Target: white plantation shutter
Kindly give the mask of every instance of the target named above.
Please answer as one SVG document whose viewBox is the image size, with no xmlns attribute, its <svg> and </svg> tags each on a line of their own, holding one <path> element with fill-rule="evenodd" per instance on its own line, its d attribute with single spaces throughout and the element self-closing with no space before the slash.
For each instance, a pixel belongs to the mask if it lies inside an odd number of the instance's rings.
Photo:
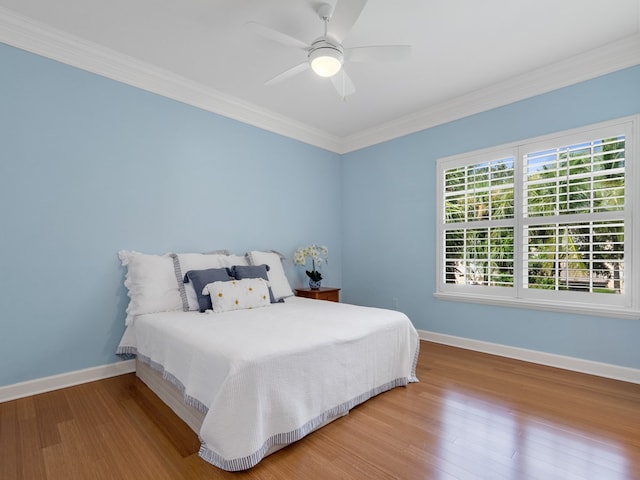
<svg viewBox="0 0 640 480">
<path fill-rule="evenodd" d="M 532 217 L 539 216 L 578 214 L 589 214 L 624 210 L 624 188 L 619 188 L 620 182 L 624 186 L 625 172 L 625 139 L 623 135 L 613 137 L 593 140 L 587 143 L 566 146 L 546 151 L 530 153 L 524 156 L 525 168 L 525 194 L 526 216 Z"/>
<path fill-rule="evenodd" d="M 610 222 L 591 222 L 546 224 L 526 227 L 525 237 L 528 241 L 528 252 L 526 260 L 527 282 L 525 286 L 529 288 L 545 288 L 557 290 L 574 290 L 605 294 L 623 294 L 625 290 L 624 273 L 624 221 L 612 221 Z"/>
<path fill-rule="evenodd" d="M 514 157 L 496 159 L 444 170 L 445 185 L 444 192 L 445 217 L 444 242 L 445 282 L 459 284 L 509 287 L 513 286 L 514 170 Z"/>
<path fill-rule="evenodd" d="M 577 144 L 561 146 L 553 149 L 528 153 L 523 156 L 524 174 L 523 205 L 524 235 L 527 256 L 525 265 L 524 286 L 529 288 L 584 291 L 603 294 L 624 294 L 624 279 L 620 275 L 624 270 L 625 147 L 626 142 L 624 134 L 604 138 L 598 138 Z"/>
<path fill-rule="evenodd" d="M 638 256 L 631 250 L 634 232 L 640 227 L 637 211 L 640 207 L 640 183 L 631 172 L 638 171 L 637 133 L 640 116 L 630 118 L 552 135 L 512 145 L 438 160 L 438 275 L 436 296 L 459 300 L 592 313 L 633 318 L 640 316 L 639 302 L 630 295 L 632 284 L 639 284 Z"/>
</svg>

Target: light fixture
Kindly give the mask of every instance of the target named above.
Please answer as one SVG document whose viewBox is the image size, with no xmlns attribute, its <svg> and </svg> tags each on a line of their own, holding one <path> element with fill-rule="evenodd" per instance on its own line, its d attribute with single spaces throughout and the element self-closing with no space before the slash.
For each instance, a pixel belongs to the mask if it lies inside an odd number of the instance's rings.
<svg viewBox="0 0 640 480">
<path fill-rule="evenodd" d="M 313 71 L 318 75 L 322 77 L 331 77 L 340 71 L 344 58 L 342 48 L 332 44 L 323 39 L 320 39 L 312 44 L 312 48 L 308 56 L 309 63 Z"/>
</svg>

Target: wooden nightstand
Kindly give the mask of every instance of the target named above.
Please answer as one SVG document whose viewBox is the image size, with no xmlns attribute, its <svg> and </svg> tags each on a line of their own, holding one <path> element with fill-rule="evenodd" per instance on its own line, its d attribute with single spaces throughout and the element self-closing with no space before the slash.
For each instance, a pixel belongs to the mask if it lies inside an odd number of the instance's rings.
<svg viewBox="0 0 640 480">
<path fill-rule="evenodd" d="M 307 288 L 299 288 L 295 289 L 296 296 L 308 298 L 312 299 L 332 301 L 335 302 L 339 302 L 339 296 L 340 288 L 322 287 L 320 289 L 314 290 Z"/>
</svg>

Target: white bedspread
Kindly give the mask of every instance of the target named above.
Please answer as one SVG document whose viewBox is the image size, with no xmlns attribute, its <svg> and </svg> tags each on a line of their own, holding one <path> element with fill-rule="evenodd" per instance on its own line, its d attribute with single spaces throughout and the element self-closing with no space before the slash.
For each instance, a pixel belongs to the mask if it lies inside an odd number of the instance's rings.
<svg viewBox="0 0 640 480">
<path fill-rule="evenodd" d="M 391 388 L 416 381 L 415 370 L 419 346 L 418 334 L 408 318 L 401 312 L 292 297 L 283 304 L 274 304 L 268 307 L 215 314 L 202 314 L 198 312 L 176 312 L 141 315 L 128 328 L 119 347 L 119 353 L 137 353 L 140 359 L 163 371 L 165 377 L 183 390 L 186 402 L 207 413 L 200 432 L 202 458 L 225 470 L 243 470 L 256 465 L 273 446 L 297 441 L 330 418 L 343 413 L 371 397 Z"/>
</svg>

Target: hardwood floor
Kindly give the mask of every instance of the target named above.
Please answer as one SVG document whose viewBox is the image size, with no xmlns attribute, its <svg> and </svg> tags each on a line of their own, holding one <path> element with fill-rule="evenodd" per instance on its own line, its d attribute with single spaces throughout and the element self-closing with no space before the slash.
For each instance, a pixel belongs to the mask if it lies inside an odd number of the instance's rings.
<svg viewBox="0 0 640 480">
<path fill-rule="evenodd" d="M 595 479 L 599 480 L 640 479 L 640 385 L 595 377 L 435 344 L 422 342 L 417 374 L 422 382 L 386 392 L 353 409 L 350 414 L 267 458 L 250 471 L 234 473 L 221 471 L 198 458 L 199 442 L 196 435 L 131 374 L 0 404 L 0 479 L 85 479 L 362 479 Z"/>
</svg>

